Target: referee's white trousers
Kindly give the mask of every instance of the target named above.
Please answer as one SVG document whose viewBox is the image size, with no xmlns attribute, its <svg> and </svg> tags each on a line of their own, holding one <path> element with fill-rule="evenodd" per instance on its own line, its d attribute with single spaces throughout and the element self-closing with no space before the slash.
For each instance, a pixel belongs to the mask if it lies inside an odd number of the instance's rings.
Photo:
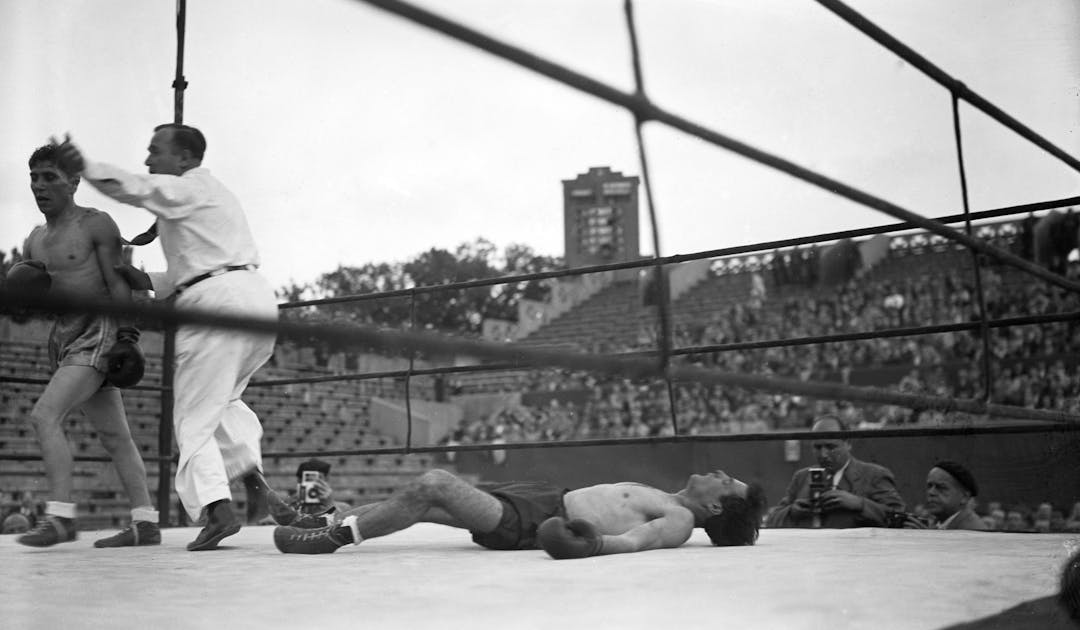
<svg viewBox="0 0 1080 630">
<path fill-rule="evenodd" d="M 231 499 L 230 481 L 261 465 L 262 426 L 256 415 L 240 398 L 250 378 L 272 355 L 276 336 L 186 325 L 177 330 L 174 388 L 174 420 L 175 436 L 180 452 L 176 480 L 176 491 L 191 520 L 197 522 L 204 507 L 220 499 Z M 262 319 L 277 319 L 278 310 L 274 293 L 265 279 L 256 271 L 243 270 L 225 273 L 200 282 L 181 293 L 176 302 L 176 308 L 200 310 L 218 314 L 233 314 Z"/>
</svg>

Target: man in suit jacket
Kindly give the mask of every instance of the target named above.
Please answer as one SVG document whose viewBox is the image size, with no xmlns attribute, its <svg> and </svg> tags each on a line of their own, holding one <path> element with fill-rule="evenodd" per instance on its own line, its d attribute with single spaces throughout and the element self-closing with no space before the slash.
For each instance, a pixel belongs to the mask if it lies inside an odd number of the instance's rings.
<svg viewBox="0 0 1080 630">
<path fill-rule="evenodd" d="M 944 460 L 936 463 L 929 471 L 926 483 L 926 509 L 935 517 L 936 525 L 932 526 L 909 516 L 904 523 L 904 528 L 923 529 L 934 527 L 940 529 L 987 530 L 986 524 L 982 520 L 971 508 L 971 501 L 978 493 L 977 484 L 971 472 L 960 463 Z"/>
<path fill-rule="evenodd" d="M 802 468 L 795 473 L 785 495 L 767 519 L 767 527 L 840 528 L 887 526 L 889 512 L 903 512 L 905 504 L 895 486 L 893 474 L 883 466 L 858 460 L 851 455 L 851 443 L 845 439 L 815 439 L 812 444 L 819 467 L 824 469 L 825 490 L 815 504 L 811 497 L 811 468 Z M 848 430 L 838 418 L 826 415 L 818 418 L 812 428 L 813 432 L 843 432 Z"/>
</svg>

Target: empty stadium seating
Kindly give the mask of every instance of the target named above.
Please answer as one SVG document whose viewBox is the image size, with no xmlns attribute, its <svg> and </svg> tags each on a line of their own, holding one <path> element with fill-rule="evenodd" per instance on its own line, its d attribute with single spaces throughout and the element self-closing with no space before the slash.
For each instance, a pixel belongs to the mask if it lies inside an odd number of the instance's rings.
<svg viewBox="0 0 1080 630">
<path fill-rule="evenodd" d="M 264 427 L 263 447 L 265 472 L 271 484 L 286 494 L 295 487 L 295 469 L 301 458 L 286 456 L 294 452 L 343 450 L 397 446 L 369 426 L 366 406 L 372 395 L 401 396 L 401 384 L 390 381 L 350 381 L 247 388 L 243 400 L 259 415 Z M 405 480 L 434 466 L 431 456 L 411 454 L 327 457 L 334 466 L 331 477 L 337 500 L 357 504 L 382 499 Z M 75 495 L 80 515 L 80 526 L 89 529 L 121 526 L 128 518 L 129 504 L 111 463 L 79 461 L 75 465 Z M 27 417 L 44 384 L 0 383 L 0 449 L 6 455 L 38 455 L 37 439 Z M 151 493 L 156 491 L 158 480 L 156 458 L 161 414 L 160 395 L 155 391 L 126 390 L 123 397 L 131 431 L 146 462 Z M 0 460 L 0 514 L 7 514 L 25 500 L 42 500 L 48 487 L 41 460 Z M 0 340 L 0 374 L 23 378 L 48 378 L 47 351 L 43 340 Z M 76 411 L 63 422 L 74 456 L 106 456 L 92 426 Z M 281 368 L 266 365 L 252 381 L 327 375 L 316 368 Z M 143 385 L 161 382 L 160 355 L 148 353 L 148 369 Z M 232 488 L 237 509 L 244 510 L 246 497 L 241 483 Z M 174 492 L 171 498 L 173 521 L 177 519 L 178 503 Z M 424 388 L 414 386 L 413 392 L 424 395 Z"/>
</svg>

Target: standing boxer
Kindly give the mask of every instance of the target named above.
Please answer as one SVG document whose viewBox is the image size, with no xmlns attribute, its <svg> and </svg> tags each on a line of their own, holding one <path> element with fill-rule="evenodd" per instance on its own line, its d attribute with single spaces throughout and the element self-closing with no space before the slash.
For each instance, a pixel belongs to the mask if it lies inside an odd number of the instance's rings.
<svg viewBox="0 0 1080 630">
<path fill-rule="evenodd" d="M 62 424 L 70 411 L 80 408 L 91 422 L 115 464 L 120 479 L 132 504 L 131 525 L 114 536 L 96 541 L 95 547 L 109 547 L 160 544 L 157 512 L 151 504 L 143 461 L 130 432 L 118 386 L 133 386 L 143 374 L 143 359 L 137 343 L 140 333 L 133 327 L 120 325 L 114 318 L 83 314 L 65 314 L 57 317 L 49 338 L 49 356 L 53 375 L 31 411 L 30 419 L 38 437 L 50 488 L 45 517 L 33 529 L 17 538 L 24 545 L 43 547 L 76 540 L 76 508 L 73 498 L 73 459 Z M 76 172 L 60 165 L 57 145 L 46 145 L 35 150 L 29 159 L 31 190 L 46 222 L 33 230 L 24 243 L 24 261 L 9 270 L 7 288 L 24 291 L 39 290 L 76 298 L 131 300 L 131 288 L 113 268 L 121 262 L 121 241 L 118 228 L 108 213 L 74 204 L 73 196 L 80 180 Z"/>
</svg>

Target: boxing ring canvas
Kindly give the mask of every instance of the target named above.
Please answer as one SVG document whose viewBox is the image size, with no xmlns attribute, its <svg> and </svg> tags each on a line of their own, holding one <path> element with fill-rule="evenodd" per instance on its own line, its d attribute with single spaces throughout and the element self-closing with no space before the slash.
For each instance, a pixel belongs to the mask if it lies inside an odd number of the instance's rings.
<svg viewBox="0 0 1080 630">
<path fill-rule="evenodd" d="M 165 529 L 161 547 L 94 549 L 91 541 L 110 532 L 81 532 L 77 542 L 44 549 L 20 547 L 11 536 L 0 536 L 0 619 L 4 628 L 328 628 L 332 627 L 437 629 L 584 628 L 938 629 L 990 618 L 1023 603 L 1054 595 L 1063 562 L 1080 541 L 1076 535 L 896 530 L 868 528 L 848 530 L 763 530 L 756 547 L 712 548 L 701 529 L 682 548 L 557 562 L 541 551 L 497 552 L 475 546 L 464 531 L 423 523 L 401 533 L 343 548 L 332 555 L 283 555 L 272 545 L 272 527 L 246 527 L 217 552 L 186 552 L 183 545 L 196 536 L 197 528 Z M 1016 617 L 1003 627 L 1054 627 L 1045 616 L 1019 626 Z"/>
</svg>

